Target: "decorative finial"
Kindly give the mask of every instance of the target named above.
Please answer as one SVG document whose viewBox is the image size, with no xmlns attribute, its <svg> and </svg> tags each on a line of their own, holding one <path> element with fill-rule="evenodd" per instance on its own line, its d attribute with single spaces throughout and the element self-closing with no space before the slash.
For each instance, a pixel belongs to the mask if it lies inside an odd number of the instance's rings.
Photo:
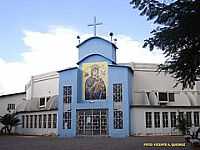
<svg viewBox="0 0 200 150">
<path fill-rule="evenodd" d="M 110 32 L 109 34 L 111 38 L 111 42 L 112 42 L 113 32 Z"/>
<path fill-rule="evenodd" d="M 80 36 L 78 34 L 77 38 L 80 45 Z"/>
<path fill-rule="evenodd" d="M 117 41 L 117 40 L 115 37 L 114 42 L 115 45 Z"/>
<path fill-rule="evenodd" d="M 93 26 L 94 28 L 94 36 L 96 36 L 96 29 L 97 25 L 102 25 L 104 23 L 99 22 L 98 24 L 96 21 L 96 15 L 94 18 L 94 23 L 92 24 L 87 25 L 89 26 Z"/>
</svg>

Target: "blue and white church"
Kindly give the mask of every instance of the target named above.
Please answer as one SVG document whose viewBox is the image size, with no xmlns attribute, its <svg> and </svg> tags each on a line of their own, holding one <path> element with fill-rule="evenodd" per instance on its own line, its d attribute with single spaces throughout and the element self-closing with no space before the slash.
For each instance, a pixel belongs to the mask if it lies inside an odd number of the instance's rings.
<svg viewBox="0 0 200 150">
<path fill-rule="evenodd" d="M 38 75 L 32 76 L 30 80 L 26 85 L 25 92 L 19 93 L 15 93 L 8 95 L 0 95 L 0 115 L 5 114 L 8 109 L 12 112 L 16 112 L 22 124 L 18 126 L 12 131 L 19 134 L 30 135 L 55 135 L 60 137 L 93 136 L 125 137 L 133 135 L 139 136 L 150 135 L 178 135 L 181 133 L 176 129 L 177 121 L 177 116 L 186 117 L 188 128 L 198 129 L 200 125 L 200 84 L 198 81 L 193 89 L 182 89 L 181 85 L 174 87 L 176 80 L 169 75 L 163 72 L 159 73 L 156 72 L 158 64 L 153 64 L 128 62 L 124 64 L 117 63 L 116 56 L 117 47 L 113 42 L 97 36 L 93 36 L 80 43 L 77 47 L 78 49 L 78 61 L 76 67 L 68 68 L 63 70 L 50 72 Z"/>
<path fill-rule="evenodd" d="M 130 131 L 130 106 L 132 99 L 132 83 L 133 71 L 130 66 L 116 64 L 116 52 L 117 48 L 115 44 L 102 38 L 95 36 L 84 41 L 77 46 L 79 50 L 79 60 L 77 63 L 78 67 L 68 69 L 59 71 L 59 92 L 58 115 L 58 132 L 60 136 L 92 135 L 107 135 L 113 137 L 128 136 Z M 68 121 L 63 122 L 63 118 L 71 118 L 70 125 Z"/>
</svg>

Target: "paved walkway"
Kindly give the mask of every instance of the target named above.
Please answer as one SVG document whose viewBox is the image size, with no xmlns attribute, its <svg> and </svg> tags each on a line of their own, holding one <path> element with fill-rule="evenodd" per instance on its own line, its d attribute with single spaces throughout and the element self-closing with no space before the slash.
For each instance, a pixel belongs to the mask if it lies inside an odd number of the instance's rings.
<svg viewBox="0 0 200 150">
<path fill-rule="evenodd" d="M 183 137 L 168 136 L 156 137 L 135 137 L 121 138 L 123 139 L 118 138 L 98 137 L 87 137 L 65 138 L 52 137 L 34 136 L 0 136 L 0 150 L 144 150 L 163 150 L 169 149 L 182 150 L 188 150 L 192 149 L 191 147 L 187 145 L 184 147 L 151 147 L 151 143 L 152 144 L 159 146 L 160 144 L 164 145 L 167 144 L 184 143 L 184 141 Z M 144 147 L 144 143 L 146 143 L 148 147 Z M 200 149 L 199 147 L 195 150 Z"/>
</svg>

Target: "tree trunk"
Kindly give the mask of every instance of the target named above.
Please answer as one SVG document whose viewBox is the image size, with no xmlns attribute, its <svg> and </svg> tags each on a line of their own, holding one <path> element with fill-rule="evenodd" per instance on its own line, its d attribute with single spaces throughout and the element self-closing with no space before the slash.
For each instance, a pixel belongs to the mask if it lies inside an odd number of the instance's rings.
<svg viewBox="0 0 200 150">
<path fill-rule="evenodd" d="M 11 134 L 12 126 L 7 126 L 7 130 L 9 135 Z"/>
</svg>

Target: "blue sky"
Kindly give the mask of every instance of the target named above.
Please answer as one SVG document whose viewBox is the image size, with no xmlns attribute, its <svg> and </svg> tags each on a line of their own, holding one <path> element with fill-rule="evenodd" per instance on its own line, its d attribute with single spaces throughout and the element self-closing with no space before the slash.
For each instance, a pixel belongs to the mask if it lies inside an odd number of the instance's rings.
<svg viewBox="0 0 200 150">
<path fill-rule="evenodd" d="M 39 32 L 47 32 L 49 26 L 67 26 L 73 28 L 77 30 L 81 33 L 90 33 L 93 31 L 86 25 L 93 22 L 93 16 L 97 16 L 97 20 L 102 22 L 105 24 L 98 28 L 99 35 L 107 35 L 111 31 L 117 34 L 121 34 L 129 36 L 136 40 L 141 42 L 149 36 L 149 32 L 152 30 L 152 26 L 149 21 L 148 23 L 145 17 L 140 17 L 138 11 L 131 8 L 130 3 L 129 5 L 130 0 L 83 0 L 85 1 L 77 0 L 12 0 L 5 0 L 1 1 L 0 10 L 0 19 L 1 17 L 0 26 L 0 42 L 1 40 L 0 49 L 0 57 L 7 61 L 18 61 L 22 59 L 21 54 L 23 52 L 27 49 L 23 41 L 24 34 L 23 30 L 27 30 Z"/>
<path fill-rule="evenodd" d="M 20 92 L 24 90 L 24 86 L 29 81 L 31 76 L 39 74 L 63 69 L 74 66 L 78 60 L 78 50 L 75 46 L 79 43 L 76 38 L 77 34 L 81 36 L 81 41 L 91 36 L 94 30 L 86 25 L 93 23 L 93 17 L 96 16 L 98 21 L 103 22 L 103 25 L 97 29 L 97 35 L 107 39 L 109 39 L 108 32 L 113 32 L 115 37 L 118 39 L 116 44 L 118 48 L 117 55 L 117 62 L 120 63 L 136 62 L 149 63 L 161 63 L 164 59 L 159 51 L 150 52 L 148 49 L 142 48 L 143 40 L 149 37 L 153 26 L 150 22 L 147 22 L 145 17 L 139 16 L 139 12 L 131 8 L 130 3 L 129 5 L 130 0 L 70 0 L 2 0 L 0 7 L 0 66 L 1 70 L 0 77 L 0 94 Z"/>
</svg>

